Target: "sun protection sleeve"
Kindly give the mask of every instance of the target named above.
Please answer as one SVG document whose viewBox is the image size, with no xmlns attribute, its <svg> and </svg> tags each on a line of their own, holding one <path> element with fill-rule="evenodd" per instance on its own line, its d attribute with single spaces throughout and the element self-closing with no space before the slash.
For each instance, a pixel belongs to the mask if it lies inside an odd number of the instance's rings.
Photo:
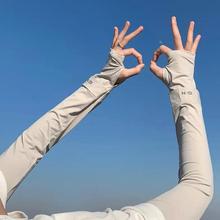
<svg viewBox="0 0 220 220">
<path fill-rule="evenodd" d="M 106 63 L 100 72 L 89 77 L 89 79 L 82 83 L 81 86 L 66 98 L 39 118 L 30 126 L 23 131 L 16 139 L 0 156 L 0 168 L 7 182 L 7 201 L 18 186 L 27 175 L 49 150 L 74 127 L 90 112 L 99 105 L 112 90 L 112 89 L 120 85 L 115 83 L 124 67 L 123 63 L 124 57 L 115 52 L 115 50 L 111 49 Z M 2 196 L 2 200 L 5 201 L 4 196 Z"/>
<path fill-rule="evenodd" d="M 205 126 L 203 116 L 200 94 L 196 86 L 194 79 L 194 67 L 195 55 L 189 52 L 177 50 L 173 51 L 170 51 L 168 55 L 168 65 L 164 68 L 163 75 L 163 81 L 169 89 L 169 95 L 175 124 L 177 140 L 179 145 L 179 159 L 178 180 L 178 184 L 168 191 L 149 201 L 160 209 L 164 215 L 166 220 L 197 220 L 201 218 L 213 198 L 214 187 L 213 180 L 213 173 L 211 160 Z"/>
</svg>

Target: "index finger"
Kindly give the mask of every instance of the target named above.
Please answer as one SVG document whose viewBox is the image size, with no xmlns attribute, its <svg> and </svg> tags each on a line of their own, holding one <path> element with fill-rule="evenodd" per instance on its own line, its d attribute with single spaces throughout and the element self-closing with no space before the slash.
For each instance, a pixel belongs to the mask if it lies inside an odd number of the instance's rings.
<svg viewBox="0 0 220 220">
<path fill-rule="evenodd" d="M 177 23 L 176 18 L 177 17 L 173 16 L 171 21 L 172 31 L 173 35 L 174 45 L 176 49 L 183 49 L 182 41 L 180 33 L 178 27 Z"/>
<path fill-rule="evenodd" d="M 172 50 L 168 47 L 164 45 L 161 45 L 154 53 L 153 57 L 153 61 L 155 61 L 156 62 L 162 53 L 163 54 L 168 55 L 168 52 Z"/>
<path fill-rule="evenodd" d="M 116 41 L 118 37 L 118 29 L 115 25 L 114 30 L 114 35 L 112 45 L 112 49 L 115 45 Z"/>
<path fill-rule="evenodd" d="M 129 34 L 130 35 L 125 36 L 121 43 L 121 44 L 125 46 L 128 42 L 139 34 L 141 33 L 139 32 L 142 32 L 144 28 L 143 26 L 139 26 L 136 30 Z"/>
<path fill-rule="evenodd" d="M 122 50 L 124 51 L 124 55 L 126 56 L 131 55 L 135 56 L 139 64 L 142 64 L 143 62 L 142 56 L 136 49 L 132 48 L 130 48 Z"/>
</svg>

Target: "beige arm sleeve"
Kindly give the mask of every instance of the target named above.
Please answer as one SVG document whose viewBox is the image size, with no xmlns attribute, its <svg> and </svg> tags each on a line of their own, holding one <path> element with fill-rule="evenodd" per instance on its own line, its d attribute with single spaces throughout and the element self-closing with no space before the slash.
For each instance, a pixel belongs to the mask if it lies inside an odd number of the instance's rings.
<svg viewBox="0 0 220 220">
<path fill-rule="evenodd" d="M 195 56 L 189 52 L 179 51 L 172 51 L 168 56 L 169 62 L 168 66 L 164 70 L 164 83 L 168 86 L 170 99 L 175 125 L 177 138 L 179 146 L 179 166 L 178 175 L 179 179 L 178 183 L 175 187 L 153 199 L 149 202 L 157 206 L 163 213 L 166 220 L 199 220 L 202 216 L 212 199 L 214 190 L 212 165 L 207 138 L 205 126 L 203 117 L 202 108 L 199 92 L 194 81 L 194 64 Z"/>
<path fill-rule="evenodd" d="M 93 75 L 87 80 L 75 91 L 60 103 L 48 111 L 20 134 L 16 139 L 0 156 L 0 168 L 5 177 L 7 184 L 7 198 L 8 200 L 18 186 L 27 175 L 31 171 L 47 152 L 86 116 L 91 111 L 100 104 L 113 88 L 117 87 L 119 85 L 115 83 L 119 76 L 121 71 L 124 67 L 123 64 L 124 56 L 119 56 L 112 48 L 105 66 L 100 73 Z"/>
</svg>

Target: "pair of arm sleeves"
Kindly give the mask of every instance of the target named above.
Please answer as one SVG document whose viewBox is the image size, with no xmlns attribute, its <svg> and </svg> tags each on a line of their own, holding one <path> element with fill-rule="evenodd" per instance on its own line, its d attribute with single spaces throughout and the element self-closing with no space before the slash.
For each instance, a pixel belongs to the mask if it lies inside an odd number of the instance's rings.
<svg viewBox="0 0 220 220">
<path fill-rule="evenodd" d="M 64 220 L 144 220 L 198 220 L 201 218 L 213 197 L 213 173 L 209 149 L 203 117 L 200 96 L 193 77 L 194 71 L 194 67 L 195 55 L 185 51 L 173 50 L 168 53 L 168 64 L 163 70 L 163 82 L 168 88 L 179 148 L 179 180 L 177 185 L 168 191 L 145 203 L 124 207 L 119 210 L 113 210 L 109 208 L 102 212 L 97 212 L 77 211 L 73 212 L 57 213 L 50 215 L 37 215 L 32 219 L 37 220 L 49 219 Z M 80 122 L 84 117 L 101 103 L 106 98 L 113 88 L 120 86 L 116 83 L 121 71 L 124 67 L 123 63 L 124 57 L 118 54 L 112 49 L 111 49 L 107 63 L 100 73 L 93 75 L 87 80 L 74 92 L 60 103 L 46 113 L 19 135 L 16 139 L 0 156 L 0 169 L 5 179 L 7 187 L 7 193 L 1 199 L 5 206 L 7 201 L 11 196 L 22 181 L 28 174 L 55 144 Z M 28 215 L 21 211 L 8 212 L 8 215 L 0 215 L 0 218 L 19 219 L 28 219 Z"/>
</svg>

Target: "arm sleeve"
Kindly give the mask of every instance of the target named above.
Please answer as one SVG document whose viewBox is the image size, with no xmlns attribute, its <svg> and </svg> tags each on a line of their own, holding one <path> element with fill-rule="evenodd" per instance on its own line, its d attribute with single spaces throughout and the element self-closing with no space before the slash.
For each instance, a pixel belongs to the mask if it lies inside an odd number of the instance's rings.
<svg viewBox="0 0 220 220">
<path fill-rule="evenodd" d="M 115 84 L 118 78 L 122 69 L 124 69 L 123 61 L 125 56 L 118 55 L 113 49 L 111 49 L 107 63 L 100 73 L 93 75 L 86 80 L 79 89 L 72 94 L 59 104 L 49 111 L 49 113 L 56 115 L 57 119 L 60 123 L 60 127 L 63 127 L 63 131 L 58 130 L 59 137 L 55 137 L 54 141 L 56 142 L 66 134 L 74 127 L 90 112 L 95 108 L 108 96 L 112 89 L 118 86 L 120 84 Z M 55 143 L 51 140 L 50 145 Z"/>
<path fill-rule="evenodd" d="M 203 116 L 200 95 L 193 77 L 194 69 L 194 56 L 189 53 L 185 53 L 181 51 L 174 51 L 169 57 L 169 65 L 164 70 L 164 75 L 165 83 L 169 89 L 170 104 L 171 103 L 177 138 L 179 150 L 178 184 L 166 192 L 149 201 L 160 209 L 164 215 L 166 220 L 199 220 L 202 216 L 210 203 L 212 199 L 214 190 L 212 165 L 206 131 Z"/>
<path fill-rule="evenodd" d="M 172 106 L 178 143 L 180 149 L 183 149 L 179 155 L 179 182 L 184 182 L 185 184 L 189 184 L 202 193 L 211 199 L 213 192 L 213 173 L 211 160 L 208 143 L 207 136 L 203 116 L 201 104 L 200 94 L 197 89 L 192 89 L 181 88 L 170 91 L 170 98 Z"/>
<path fill-rule="evenodd" d="M 174 121 L 175 122 L 176 134 L 179 147 L 179 182 L 190 183 L 195 183 L 194 187 L 211 197 L 213 191 L 213 174 L 208 142 L 204 120 L 203 116 L 201 100 L 199 91 L 197 88 L 194 78 L 194 69 L 195 55 L 190 52 L 175 51 L 169 55 L 170 59 L 168 67 L 164 70 L 171 76 L 170 82 L 168 84 L 170 101 L 172 109 Z"/>
<path fill-rule="evenodd" d="M 4 206 L 6 201 L 5 198 L 9 199 L 18 186 L 27 175 L 50 149 L 85 117 L 88 113 L 98 106 L 111 91 L 111 90 L 119 85 L 116 83 L 121 71 L 124 67 L 123 62 L 125 56 L 118 55 L 112 48 L 111 50 L 106 64 L 100 73 L 90 76 L 79 88 L 57 105 L 48 111 L 20 134 L 16 139 L 0 156 L 0 168 L 7 182 L 7 195 L 4 196 Z"/>
</svg>

